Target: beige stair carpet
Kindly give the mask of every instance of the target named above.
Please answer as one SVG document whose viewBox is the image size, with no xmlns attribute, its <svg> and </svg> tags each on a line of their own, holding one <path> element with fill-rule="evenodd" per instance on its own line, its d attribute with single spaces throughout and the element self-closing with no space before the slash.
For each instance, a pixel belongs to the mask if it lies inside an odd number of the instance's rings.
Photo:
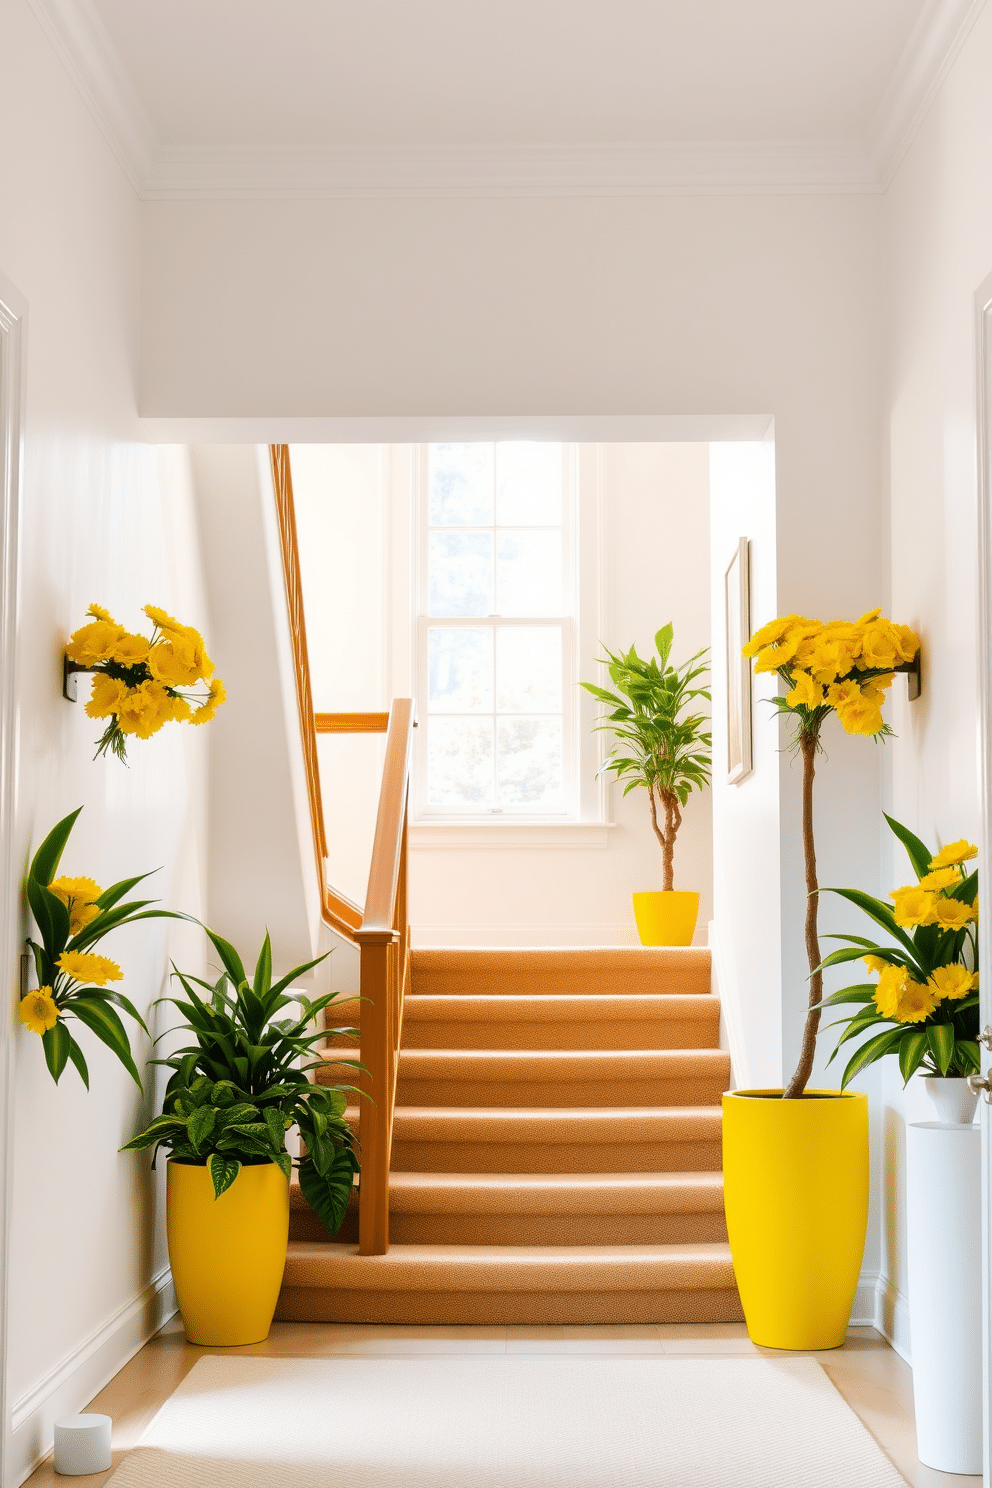
<svg viewBox="0 0 992 1488">
<path fill-rule="evenodd" d="M 302 1321 L 462 1324 L 728 1322 L 742 1317 L 726 1236 L 721 1165 L 721 1097 L 729 1082 L 729 1058 L 718 1046 L 720 1007 L 710 988 L 710 954 L 705 948 L 575 948 L 414 950 L 399 1061 L 390 1180 L 390 1251 L 383 1257 L 358 1256 L 356 1202 L 334 1244 L 294 1187 L 289 1252 L 277 1317 Z M 357 1053 L 353 1040 L 333 1035 L 322 1078 L 341 1077 L 334 1060 Z M 357 1001 L 338 1010 L 341 1026 L 361 1026 L 362 1006 Z"/>
<path fill-rule="evenodd" d="M 165 1405 L 113 1478 L 114 1488 L 732 1488 L 906 1488 L 903 1479 L 815 1361 L 807 1359 L 563 1358 L 346 1358 L 319 1360 L 208 1357 L 201 1359 Z"/>
</svg>

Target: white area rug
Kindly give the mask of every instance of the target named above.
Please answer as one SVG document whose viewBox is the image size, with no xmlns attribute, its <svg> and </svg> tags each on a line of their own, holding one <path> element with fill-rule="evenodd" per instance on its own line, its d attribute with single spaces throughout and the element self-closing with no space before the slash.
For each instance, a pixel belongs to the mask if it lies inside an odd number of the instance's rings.
<svg viewBox="0 0 992 1488">
<path fill-rule="evenodd" d="M 803 1359 L 472 1357 L 299 1360 L 213 1356 L 202 1359 L 165 1405 L 112 1481 L 114 1488 L 559 1488 L 842 1488 L 905 1488 L 904 1481 L 815 1361 Z"/>
</svg>

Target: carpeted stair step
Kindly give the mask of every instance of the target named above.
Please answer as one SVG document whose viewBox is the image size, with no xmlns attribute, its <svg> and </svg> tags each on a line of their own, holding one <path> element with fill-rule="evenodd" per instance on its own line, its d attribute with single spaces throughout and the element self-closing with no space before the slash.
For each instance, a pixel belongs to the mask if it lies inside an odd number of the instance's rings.
<svg viewBox="0 0 992 1488">
<path fill-rule="evenodd" d="M 393 1172 L 390 1179 L 390 1243 L 513 1246 L 545 1246 L 684 1243 L 698 1241 L 726 1241 L 722 1176 L 719 1172 L 618 1174 L 446 1174 Z M 291 1201 L 290 1238 L 327 1242 L 328 1235 L 294 1182 Z M 357 1241 L 356 1212 L 351 1213 L 335 1240 L 339 1242 Z"/>
<path fill-rule="evenodd" d="M 544 1246 L 392 1245 L 387 1256 L 358 1256 L 356 1246 L 294 1240 L 290 1245 L 276 1317 L 285 1320 L 418 1324 L 580 1324 L 640 1322 L 671 1323 L 741 1321 L 742 1317 L 728 1245 L 718 1242 L 660 1245 Z"/>
<path fill-rule="evenodd" d="M 518 1106 L 581 1107 L 719 1104 L 729 1082 L 729 1056 L 717 1049 L 692 1050 L 590 1051 L 473 1051 L 401 1049 L 398 1066 L 397 1099 L 398 1105 L 498 1107 Z"/>
<path fill-rule="evenodd" d="M 708 994 L 711 989 L 711 956 L 707 947 L 610 947 L 573 949 L 493 948 L 449 949 L 413 949 L 411 956 L 412 992 L 416 995 L 538 995 Z"/>
<path fill-rule="evenodd" d="M 719 1033 L 720 1004 L 710 993 L 700 994 L 563 995 L 559 994 L 483 996 L 443 995 L 435 996 L 409 995 L 405 1001 L 403 1047 L 409 1049 L 519 1050 L 640 1050 L 717 1048 Z"/>
</svg>

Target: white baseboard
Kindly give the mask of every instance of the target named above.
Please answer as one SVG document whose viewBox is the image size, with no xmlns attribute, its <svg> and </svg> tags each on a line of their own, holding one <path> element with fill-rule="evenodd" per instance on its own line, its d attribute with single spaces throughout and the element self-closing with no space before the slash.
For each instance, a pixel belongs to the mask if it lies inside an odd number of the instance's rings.
<svg viewBox="0 0 992 1488">
<path fill-rule="evenodd" d="M 131 1303 L 124 1306 L 14 1404 L 12 1412 L 11 1459 L 6 1481 L 11 1488 L 24 1482 L 52 1448 L 55 1421 L 62 1416 L 80 1412 L 177 1310 L 170 1269 L 163 1268 Z"/>
<path fill-rule="evenodd" d="M 910 1319 L 908 1299 L 886 1276 L 878 1276 L 876 1283 L 876 1319 L 875 1326 L 907 1364 L 912 1364 Z"/>
</svg>

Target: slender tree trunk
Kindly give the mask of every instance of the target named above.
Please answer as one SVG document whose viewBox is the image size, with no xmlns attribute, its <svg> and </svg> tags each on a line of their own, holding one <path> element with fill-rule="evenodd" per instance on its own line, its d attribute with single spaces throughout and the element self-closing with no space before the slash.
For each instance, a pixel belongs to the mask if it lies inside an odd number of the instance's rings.
<svg viewBox="0 0 992 1488">
<path fill-rule="evenodd" d="M 799 1098 L 803 1093 L 812 1072 L 821 1013 L 822 973 L 818 970 L 821 959 L 818 937 L 818 886 L 813 827 L 813 787 L 819 732 L 818 727 L 801 735 L 800 744 L 803 762 L 802 822 L 807 900 L 805 927 L 805 941 L 810 972 L 808 1012 L 804 1029 L 799 1064 L 785 1092 L 785 1098 Z"/>
<path fill-rule="evenodd" d="M 653 786 L 649 791 L 649 797 L 652 826 L 662 850 L 663 862 L 663 891 L 671 891 L 674 886 L 674 873 L 673 862 L 675 841 L 682 819 L 678 798 L 673 793 L 659 789 L 665 820 L 664 831 L 659 824 L 655 794 Z"/>
</svg>

